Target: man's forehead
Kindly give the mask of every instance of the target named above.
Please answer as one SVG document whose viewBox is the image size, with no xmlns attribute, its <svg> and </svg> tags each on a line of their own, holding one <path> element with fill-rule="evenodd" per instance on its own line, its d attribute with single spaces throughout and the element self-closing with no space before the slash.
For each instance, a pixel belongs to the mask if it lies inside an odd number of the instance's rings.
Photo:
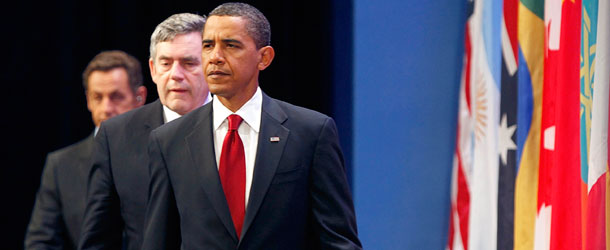
<svg viewBox="0 0 610 250">
<path fill-rule="evenodd" d="M 173 51 L 168 51 L 168 53 L 158 53 L 157 58 L 160 59 L 196 59 L 201 58 L 201 57 L 200 53 L 193 52 L 191 53 L 170 53 Z"/>
<path fill-rule="evenodd" d="M 243 17 L 235 16 L 212 16 L 207 19 L 203 32 L 205 37 L 206 31 L 211 31 L 215 32 L 222 31 L 228 31 L 233 32 L 240 31 L 244 31 L 246 27 L 247 21 Z"/>
<path fill-rule="evenodd" d="M 252 35 L 247 31 L 246 23 L 245 19 L 241 17 L 232 16 L 213 16 L 208 19 L 203 34 L 203 43 L 207 43 L 212 42 L 217 39 L 221 40 L 223 42 L 234 42 L 247 43 L 251 42 L 254 43 L 254 39 L 250 36 Z M 217 17 L 217 19 L 213 18 Z"/>
<path fill-rule="evenodd" d="M 201 54 L 201 39 L 195 43 L 191 42 L 192 43 L 186 43 L 162 42 L 157 45 L 157 49 L 156 58 L 158 59 L 169 58 L 173 59 L 192 58 L 200 58 Z"/>
<path fill-rule="evenodd" d="M 96 70 L 92 71 L 88 77 L 88 82 L 95 84 L 108 84 L 119 81 L 128 81 L 128 74 L 126 69 L 122 67 L 117 67 L 106 70 Z"/>
<path fill-rule="evenodd" d="M 245 23 L 247 20 L 247 18 L 242 16 L 219 15 L 218 15 L 213 15 L 208 17 L 205 24 L 204 23 L 204 27 L 208 25 L 208 24 L 212 24 L 228 22 L 236 22 Z"/>
<path fill-rule="evenodd" d="M 109 94 L 117 92 L 121 92 L 123 90 L 127 90 L 128 85 L 113 83 L 105 83 L 101 84 L 93 84 L 88 87 L 88 92 L 92 94 Z"/>
<path fill-rule="evenodd" d="M 102 79 L 91 81 L 89 82 L 88 89 L 95 90 L 101 90 L 116 89 L 125 88 L 129 87 L 129 83 L 127 78 L 124 78 L 120 79 Z"/>
<path fill-rule="evenodd" d="M 160 47 L 164 47 L 174 45 L 183 44 L 185 45 L 189 43 L 198 43 L 202 36 L 202 32 L 195 31 L 193 32 L 181 34 L 178 34 L 172 37 L 169 37 L 159 42 L 154 46 L 158 48 Z"/>
</svg>

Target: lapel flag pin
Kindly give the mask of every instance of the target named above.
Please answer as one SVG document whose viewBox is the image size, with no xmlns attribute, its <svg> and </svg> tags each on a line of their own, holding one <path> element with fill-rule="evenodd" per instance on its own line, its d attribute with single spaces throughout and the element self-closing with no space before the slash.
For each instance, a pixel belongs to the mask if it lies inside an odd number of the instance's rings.
<svg viewBox="0 0 610 250">
<path fill-rule="evenodd" d="M 270 142 L 279 142 L 280 140 L 280 138 L 276 136 L 272 137 L 270 137 Z"/>
</svg>

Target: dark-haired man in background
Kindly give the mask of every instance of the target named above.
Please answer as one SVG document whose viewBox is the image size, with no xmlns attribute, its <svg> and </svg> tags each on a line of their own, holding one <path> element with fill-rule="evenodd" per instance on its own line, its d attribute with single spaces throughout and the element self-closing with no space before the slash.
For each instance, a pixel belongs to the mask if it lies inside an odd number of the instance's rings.
<svg viewBox="0 0 610 250">
<path fill-rule="evenodd" d="M 210 13 L 203 32 L 203 67 L 210 91 L 214 94 L 213 102 L 151 132 L 149 150 L 151 179 L 143 245 L 144 249 L 362 249 L 358 238 L 353 203 L 344 170 L 344 164 L 334 121 L 323 114 L 270 98 L 259 87 L 258 77 L 260 71 L 268 67 L 274 58 L 274 50 L 270 45 L 270 26 L 263 14 L 252 6 L 240 3 L 226 3 L 216 8 Z"/>
<path fill-rule="evenodd" d="M 76 249 L 80 236 L 82 219 L 84 214 L 88 172 L 89 172 L 94 140 L 94 134 L 99 127 L 101 122 L 144 104 L 147 92 L 143 84 L 140 62 L 133 57 L 122 51 L 106 51 L 98 54 L 90 61 L 83 74 L 83 85 L 85 90 L 88 109 L 91 113 L 93 122 L 96 128 L 94 133 L 77 143 L 51 153 L 47 157 L 31 218 L 25 237 L 25 249 Z"/>
</svg>

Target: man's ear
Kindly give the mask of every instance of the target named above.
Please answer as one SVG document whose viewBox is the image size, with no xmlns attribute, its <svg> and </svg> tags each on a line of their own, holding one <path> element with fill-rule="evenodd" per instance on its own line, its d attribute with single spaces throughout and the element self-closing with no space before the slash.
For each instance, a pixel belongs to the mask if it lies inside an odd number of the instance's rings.
<svg viewBox="0 0 610 250">
<path fill-rule="evenodd" d="M 136 105 L 137 107 L 141 106 L 146 103 L 147 90 L 145 86 L 140 86 L 136 91 L 135 96 L 136 94 Z"/>
<path fill-rule="evenodd" d="M 149 58 L 149 66 L 151 77 L 155 83 L 156 85 L 156 82 L 154 81 L 156 73 L 156 69 L 152 58 Z"/>
<path fill-rule="evenodd" d="M 88 110 L 91 112 L 93 112 L 92 101 L 91 102 L 89 95 L 89 93 L 86 89 L 85 93 L 87 105 Z"/>
<path fill-rule="evenodd" d="M 275 53 L 273 47 L 269 46 L 266 46 L 259 49 L 259 52 L 261 56 L 261 60 L 260 60 L 258 65 L 258 69 L 262 71 L 263 70 L 267 68 L 271 63 L 275 55 Z"/>
</svg>

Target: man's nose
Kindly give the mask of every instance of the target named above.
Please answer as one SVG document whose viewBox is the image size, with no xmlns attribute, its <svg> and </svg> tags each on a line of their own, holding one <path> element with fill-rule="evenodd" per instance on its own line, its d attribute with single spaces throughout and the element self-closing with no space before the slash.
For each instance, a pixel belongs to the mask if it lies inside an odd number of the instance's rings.
<svg viewBox="0 0 610 250">
<path fill-rule="evenodd" d="M 180 63 L 178 62 L 174 62 L 171 69 L 171 74 L 170 76 L 172 80 L 176 81 L 180 81 L 184 79 L 184 69 Z"/>
<path fill-rule="evenodd" d="M 215 46 L 215 47 L 211 53 L 210 56 L 210 63 L 214 64 L 218 64 L 224 62 L 224 53 L 220 47 L 221 46 Z"/>
<path fill-rule="evenodd" d="M 115 106 L 110 97 L 105 97 L 102 99 L 101 108 L 103 112 L 106 116 L 105 119 L 107 119 L 114 115 L 115 110 Z"/>
</svg>

